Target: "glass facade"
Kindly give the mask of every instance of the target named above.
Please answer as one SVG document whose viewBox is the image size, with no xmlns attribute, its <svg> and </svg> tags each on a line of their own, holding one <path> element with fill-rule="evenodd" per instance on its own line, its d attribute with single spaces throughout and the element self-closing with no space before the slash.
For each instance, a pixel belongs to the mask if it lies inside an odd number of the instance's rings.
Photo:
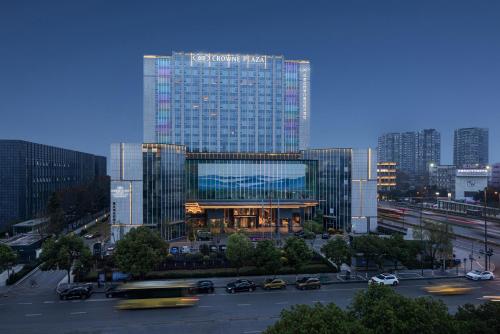
<svg viewBox="0 0 500 334">
<path fill-rule="evenodd" d="M 186 145 L 190 152 L 295 152 L 308 147 L 309 138 L 310 101 L 309 96 L 310 66 L 308 61 L 289 61 L 280 56 L 190 53 L 177 52 L 169 56 L 144 56 L 144 141 L 148 142 Z"/>
<path fill-rule="evenodd" d="M 334 148 L 332 149 L 314 149 L 302 151 L 303 159 L 318 160 L 318 181 L 317 199 L 319 203 L 318 209 L 327 219 L 328 224 L 333 227 L 340 229 L 349 229 L 351 221 L 351 149 Z"/>
<path fill-rule="evenodd" d="M 186 183 L 187 199 L 195 201 L 202 200 L 219 200 L 234 201 L 279 199 L 284 200 L 314 200 L 316 192 L 317 162 L 309 160 L 287 160 L 288 154 L 282 157 L 268 154 L 267 159 L 255 159 L 250 153 L 244 160 L 231 154 L 224 154 L 225 159 L 208 158 L 188 158 L 186 162 Z"/>
<path fill-rule="evenodd" d="M 185 147 L 177 145 L 155 144 L 143 144 L 142 148 L 143 156 L 143 224 L 158 227 L 162 236 L 168 240 L 175 239 L 185 234 L 184 219 L 185 214 L 184 201 L 185 194 L 184 177 Z"/>
<path fill-rule="evenodd" d="M 106 171 L 106 158 L 76 151 L 24 141 L 14 140 L 0 140 L 0 226 L 14 221 L 29 219 L 39 214 L 45 214 L 49 198 L 53 192 L 89 183 L 99 176 L 104 176 Z"/>
</svg>

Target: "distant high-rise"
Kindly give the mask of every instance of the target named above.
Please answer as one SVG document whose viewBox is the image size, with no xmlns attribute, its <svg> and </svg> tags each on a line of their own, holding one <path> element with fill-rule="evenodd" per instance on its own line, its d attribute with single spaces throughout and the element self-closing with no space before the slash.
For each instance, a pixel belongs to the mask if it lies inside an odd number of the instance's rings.
<svg viewBox="0 0 500 334">
<path fill-rule="evenodd" d="M 487 128 L 463 128 L 459 129 L 456 129 L 454 133 L 454 165 L 458 168 L 473 166 L 487 166 L 489 159 L 489 132 Z"/>
<path fill-rule="evenodd" d="M 295 152 L 309 147 L 310 98 L 310 63 L 306 60 L 287 60 L 282 56 L 230 54 L 175 52 L 170 56 L 144 56 L 144 142 L 185 145 L 190 152 L 267 152 L 274 153 Z"/>
<path fill-rule="evenodd" d="M 431 163 L 440 164 L 440 156 L 441 146 L 440 133 L 434 129 L 425 129 L 418 132 L 388 133 L 381 135 L 378 139 L 378 152 L 379 162 L 396 162 L 398 171 L 407 175 L 413 184 L 422 184 L 427 176 L 427 172 L 428 168 Z"/>
</svg>

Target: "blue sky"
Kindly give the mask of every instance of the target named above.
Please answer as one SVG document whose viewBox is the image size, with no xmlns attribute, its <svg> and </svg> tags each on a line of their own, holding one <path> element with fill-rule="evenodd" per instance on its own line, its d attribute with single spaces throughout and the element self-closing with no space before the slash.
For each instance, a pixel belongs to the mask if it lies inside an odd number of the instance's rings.
<svg viewBox="0 0 500 334">
<path fill-rule="evenodd" d="M 282 54 L 291 59 L 310 59 L 312 66 L 312 121 L 311 142 L 313 147 L 375 147 L 377 137 L 381 132 L 415 130 L 434 127 L 442 133 L 442 163 L 452 162 L 453 128 L 479 126 L 490 127 L 490 161 L 500 163 L 500 1 L 421 0 L 411 1 L 148 1 L 21 1 L 0 3 L 0 138 L 18 138 L 106 155 L 112 142 L 140 142 L 142 138 L 142 54 L 169 54 L 173 51 L 193 51 Z"/>
</svg>

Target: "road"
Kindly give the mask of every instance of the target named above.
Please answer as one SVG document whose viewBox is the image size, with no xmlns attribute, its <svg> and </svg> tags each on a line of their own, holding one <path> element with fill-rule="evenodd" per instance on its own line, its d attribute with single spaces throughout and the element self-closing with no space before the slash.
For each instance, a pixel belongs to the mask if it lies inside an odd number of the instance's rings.
<svg viewBox="0 0 500 334">
<path fill-rule="evenodd" d="M 341 307 L 345 307 L 351 303 L 355 294 L 367 287 L 366 283 L 344 283 L 323 286 L 321 290 L 307 291 L 299 291 L 292 287 L 282 291 L 266 291 L 260 290 L 250 293 L 228 294 L 222 289 L 217 289 L 214 294 L 200 296 L 200 303 L 193 308 L 120 311 L 115 309 L 116 300 L 104 298 L 103 294 L 94 294 L 90 300 L 60 301 L 53 291 L 33 289 L 32 293 L 12 293 L 0 299 L 0 317 L 2 332 L 9 333 L 161 333 L 259 333 L 277 320 L 282 309 L 287 308 L 294 304 L 335 303 Z M 473 282 L 458 278 L 446 280 L 424 280 L 404 281 L 394 289 L 405 296 L 414 297 L 427 295 L 421 288 L 433 284 L 460 283 L 474 288 L 469 295 L 439 297 L 449 306 L 451 312 L 456 310 L 457 306 L 468 302 L 483 303 L 482 296 L 489 295 L 498 295 L 500 290 L 500 280 L 485 282 Z"/>
</svg>

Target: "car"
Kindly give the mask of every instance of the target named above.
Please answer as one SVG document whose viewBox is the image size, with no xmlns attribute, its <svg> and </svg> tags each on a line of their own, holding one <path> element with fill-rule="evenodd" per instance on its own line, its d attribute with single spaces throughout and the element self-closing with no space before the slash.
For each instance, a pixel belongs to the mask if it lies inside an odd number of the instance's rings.
<svg viewBox="0 0 500 334">
<path fill-rule="evenodd" d="M 330 237 L 329 233 L 323 233 L 322 235 L 322 239 L 324 239 L 328 240 Z"/>
<path fill-rule="evenodd" d="M 302 230 L 295 232 L 294 235 L 295 237 L 304 238 L 305 234 L 306 233 Z"/>
<path fill-rule="evenodd" d="M 209 280 L 201 280 L 196 283 L 195 292 L 198 293 L 213 293 L 214 291 L 214 285 L 213 281 Z"/>
<path fill-rule="evenodd" d="M 115 247 L 114 246 L 110 246 L 106 248 L 106 255 L 112 255 L 115 249 Z"/>
<path fill-rule="evenodd" d="M 466 278 L 473 280 L 493 280 L 495 279 L 495 275 L 490 271 L 486 271 L 475 270 L 471 271 L 466 274 Z"/>
<path fill-rule="evenodd" d="M 191 248 L 189 246 L 185 245 L 180 248 L 180 253 L 183 254 L 187 254 L 191 253 Z"/>
<path fill-rule="evenodd" d="M 209 251 L 215 253 L 218 251 L 218 247 L 215 245 L 210 245 L 209 247 Z"/>
<path fill-rule="evenodd" d="M 473 288 L 462 285 L 457 285 L 441 284 L 443 285 L 438 285 L 426 287 L 423 289 L 429 293 L 439 295 L 459 295 L 468 293 L 473 290 L 471 289 Z"/>
<path fill-rule="evenodd" d="M 119 289 L 119 285 L 114 285 L 109 287 L 105 290 L 105 294 L 106 298 L 114 298 L 121 297 L 124 295 L 124 291 L 123 291 Z"/>
<path fill-rule="evenodd" d="M 312 289 L 320 289 L 321 287 L 321 283 L 319 279 L 315 277 L 302 277 L 296 281 L 296 288 L 301 290 Z"/>
<path fill-rule="evenodd" d="M 231 282 L 226 285 L 226 291 L 229 293 L 242 292 L 247 291 L 251 292 L 255 290 L 256 289 L 256 285 L 252 281 L 244 279 L 240 279 L 235 281 Z"/>
<path fill-rule="evenodd" d="M 399 284 L 399 280 L 395 275 L 386 273 L 383 273 L 378 275 L 374 276 L 369 280 L 369 284 L 372 285 L 390 285 L 395 286 Z"/>
<path fill-rule="evenodd" d="M 287 284 L 283 279 L 275 278 L 268 278 L 263 282 L 262 287 L 264 290 L 279 289 L 286 289 Z"/>
<path fill-rule="evenodd" d="M 223 244 L 221 245 L 219 245 L 219 251 L 221 252 L 225 252 L 227 248 L 227 246 Z"/>
<path fill-rule="evenodd" d="M 86 239 L 93 239 L 94 237 L 94 235 L 92 234 L 87 234 L 83 237 Z"/>
<path fill-rule="evenodd" d="M 175 254 L 179 254 L 179 247 L 174 247 L 176 246 L 170 248 L 170 254 L 177 255 Z"/>
<path fill-rule="evenodd" d="M 65 290 L 60 293 L 59 296 L 61 300 L 75 299 L 76 298 L 82 299 L 86 299 L 90 297 L 92 293 L 93 292 L 86 287 L 82 286 L 78 286 L 76 287 L 72 287 Z"/>
</svg>

